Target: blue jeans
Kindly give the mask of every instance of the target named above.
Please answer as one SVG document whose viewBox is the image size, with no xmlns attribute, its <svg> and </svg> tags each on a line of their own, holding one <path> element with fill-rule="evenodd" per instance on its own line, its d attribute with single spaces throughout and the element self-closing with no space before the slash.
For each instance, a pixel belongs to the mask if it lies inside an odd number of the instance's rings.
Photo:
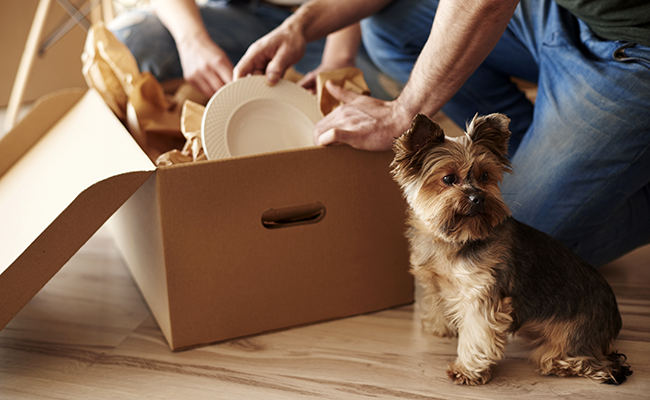
<svg viewBox="0 0 650 400">
<path fill-rule="evenodd" d="M 228 55 L 233 65 L 241 58 L 249 46 L 255 41 L 280 25 L 291 13 L 289 9 L 273 6 L 253 0 L 214 0 L 200 7 L 201 16 L 211 37 Z M 108 27 L 117 38 L 126 44 L 135 57 L 141 72 L 149 71 L 160 81 L 183 77 L 180 60 L 173 37 L 155 15 L 150 10 L 135 10 L 118 16 Z M 357 65 L 363 72 L 373 97 L 389 100 L 393 98 L 380 83 L 380 72 L 369 59 L 362 47 L 356 61 Z M 316 68 L 320 63 L 325 39 L 308 44 L 305 56 L 295 67 L 297 71 L 304 74 Z"/>
<path fill-rule="evenodd" d="M 595 266 L 600 266 L 650 241 L 650 48 L 629 43 L 604 40 L 595 36 L 587 26 L 550 0 L 522 0 L 499 43 L 483 63 L 442 110 L 461 127 L 475 114 L 503 113 L 512 119 L 509 156 L 514 166 L 514 175 L 506 177 L 502 184 L 503 195 L 515 218 L 552 235 Z M 407 80 L 415 61 L 428 37 L 437 5 L 436 0 L 396 0 L 376 15 L 362 22 L 363 40 L 371 58 L 386 74 L 403 83 Z M 533 106 L 511 81 L 511 76 L 538 83 L 538 94 Z"/>
</svg>

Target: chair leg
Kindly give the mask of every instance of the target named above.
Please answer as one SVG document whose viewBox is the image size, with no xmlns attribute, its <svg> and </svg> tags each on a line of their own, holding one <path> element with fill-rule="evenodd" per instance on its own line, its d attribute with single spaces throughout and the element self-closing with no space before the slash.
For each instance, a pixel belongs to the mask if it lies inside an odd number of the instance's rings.
<svg viewBox="0 0 650 400">
<path fill-rule="evenodd" d="M 14 126 L 17 114 L 23 98 L 25 89 L 38 49 L 38 45 L 50 6 L 52 0 L 39 0 L 35 15 L 22 56 L 11 93 L 4 122 L 4 127 L 5 131 L 9 131 Z"/>
</svg>

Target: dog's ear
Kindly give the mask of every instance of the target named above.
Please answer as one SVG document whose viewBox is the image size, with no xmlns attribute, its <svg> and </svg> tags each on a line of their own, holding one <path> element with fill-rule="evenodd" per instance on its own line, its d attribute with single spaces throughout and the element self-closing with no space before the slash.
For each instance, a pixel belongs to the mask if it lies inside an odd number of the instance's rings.
<svg viewBox="0 0 650 400">
<path fill-rule="evenodd" d="M 423 162 L 429 152 L 429 150 L 445 142 L 445 136 L 441 127 L 423 114 L 418 114 L 414 118 L 410 129 L 396 139 L 393 145 L 393 149 L 395 156 L 391 165 L 391 172 L 395 180 L 399 182 L 404 182 L 416 175 L 421 170 Z"/>
<path fill-rule="evenodd" d="M 443 143 L 445 139 L 444 133 L 441 127 L 424 114 L 417 114 L 412 121 L 411 128 L 395 140 L 394 151 L 400 150 L 408 152 L 412 154 L 416 153 L 426 145 L 430 144 L 434 145 Z"/>
<path fill-rule="evenodd" d="M 467 126 L 466 134 L 475 145 L 481 145 L 487 148 L 500 158 L 505 158 L 508 150 L 508 143 L 510 136 L 509 125 L 510 119 L 502 114 L 495 113 L 479 117 L 477 114 Z"/>
</svg>

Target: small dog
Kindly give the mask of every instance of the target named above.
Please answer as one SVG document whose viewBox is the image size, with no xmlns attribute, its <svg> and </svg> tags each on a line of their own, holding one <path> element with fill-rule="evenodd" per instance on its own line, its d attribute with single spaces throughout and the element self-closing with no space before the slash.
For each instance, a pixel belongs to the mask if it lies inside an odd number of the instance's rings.
<svg viewBox="0 0 650 400">
<path fill-rule="evenodd" d="M 446 368 L 448 376 L 456 384 L 481 385 L 491 380 L 490 366 L 503 357 L 508 336 L 515 333 L 530 340 L 534 348 L 530 357 L 543 375 L 585 376 L 601 382 L 621 384 L 631 372 L 624 356 L 612 349 L 622 324 L 614 293 L 604 278 L 593 268 L 553 238 L 514 219 L 502 199 L 499 186 L 504 174 L 511 172 L 511 165 L 506 157 L 510 120 L 502 114 L 475 117 L 468 126 L 464 137 L 448 138 L 439 126 L 422 113 L 414 118 L 411 128 L 395 141 L 391 174 L 402 189 L 409 206 L 407 238 L 410 242 L 412 272 L 424 288 L 423 323 L 425 329 L 440 337 L 458 337 L 458 358 Z"/>
</svg>

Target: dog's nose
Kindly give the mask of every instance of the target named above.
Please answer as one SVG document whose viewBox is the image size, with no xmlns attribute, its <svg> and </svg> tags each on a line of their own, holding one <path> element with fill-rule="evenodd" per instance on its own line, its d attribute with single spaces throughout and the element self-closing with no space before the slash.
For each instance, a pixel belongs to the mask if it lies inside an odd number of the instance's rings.
<svg viewBox="0 0 650 400">
<path fill-rule="evenodd" d="M 478 193 L 473 193 L 468 196 L 469 201 L 472 203 L 476 206 L 480 206 L 483 205 L 485 198 L 484 194 L 480 193 L 476 192 Z"/>
</svg>

